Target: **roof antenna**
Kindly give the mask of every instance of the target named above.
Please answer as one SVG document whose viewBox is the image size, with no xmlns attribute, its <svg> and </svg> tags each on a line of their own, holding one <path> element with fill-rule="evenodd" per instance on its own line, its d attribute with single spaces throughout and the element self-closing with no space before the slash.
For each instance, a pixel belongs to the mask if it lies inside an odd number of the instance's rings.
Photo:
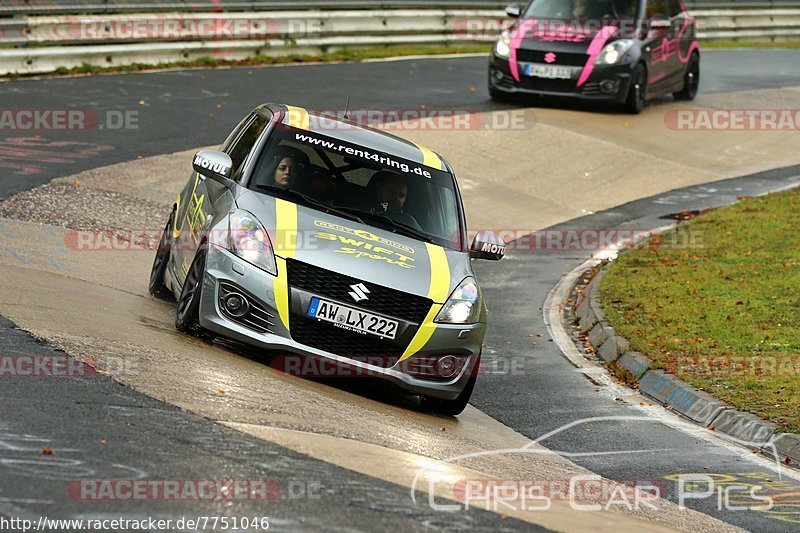
<svg viewBox="0 0 800 533">
<path fill-rule="evenodd" d="M 348 119 L 349 109 L 349 101 L 350 99 L 349 94 L 346 99 L 346 103 L 344 113 L 343 118 Z"/>
</svg>

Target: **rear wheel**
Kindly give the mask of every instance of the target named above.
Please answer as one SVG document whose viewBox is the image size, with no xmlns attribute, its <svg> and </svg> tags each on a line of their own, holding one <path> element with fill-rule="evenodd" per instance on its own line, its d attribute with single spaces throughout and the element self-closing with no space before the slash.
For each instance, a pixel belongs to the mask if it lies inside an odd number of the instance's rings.
<svg viewBox="0 0 800 533">
<path fill-rule="evenodd" d="M 480 355 L 471 370 L 471 375 L 465 387 L 456 399 L 450 400 L 446 400 L 425 396 L 422 397 L 422 402 L 425 407 L 433 411 L 450 416 L 456 416 L 462 413 L 466 408 L 469 403 L 476 381 L 478 369 L 480 364 Z"/>
<path fill-rule="evenodd" d="M 691 58 L 686 71 L 684 81 L 684 87 L 681 91 L 673 93 L 674 99 L 682 101 L 690 101 L 694 100 L 698 92 L 700 80 L 700 63 L 699 54 L 694 53 Z"/>
<path fill-rule="evenodd" d="M 205 251 L 200 251 L 195 257 L 185 279 L 181 293 L 178 299 L 175 322 L 176 330 L 207 339 L 212 339 L 216 336 L 202 327 L 199 322 L 199 307 L 202 294 L 202 288 L 205 271 Z"/>
<path fill-rule="evenodd" d="M 170 249 L 172 241 L 174 213 L 171 213 L 160 239 L 151 271 L 149 283 L 149 293 L 157 298 L 166 299 L 172 297 L 172 293 L 166 286 L 164 280 L 170 255 Z"/>
<path fill-rule="evenodd" d="M 628 97 L 625 106 L 626 111 L 631 114 L 640 114 L 644 108 L 646 103 L 647 81 L 647 71 L 643 64 L 639 63 L 634 69 L 631 79 L 631 86 L 629 90 Z"/>
</svg>

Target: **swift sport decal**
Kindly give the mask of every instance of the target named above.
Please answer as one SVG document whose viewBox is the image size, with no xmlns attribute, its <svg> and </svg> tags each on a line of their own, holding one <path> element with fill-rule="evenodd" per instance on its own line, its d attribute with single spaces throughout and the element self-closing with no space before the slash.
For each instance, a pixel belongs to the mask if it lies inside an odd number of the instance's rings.
<svg viewBox="0 0 800 533">
<path fill-rule="evenodd" d="M 383 238 L 368 231 L 349 228 L 336 224 L 315 220 L 314 225 L 341 233 L 336 233 L 325 231 L 316 231 L 315 238 L 324 240 L 337 242 L 344 244 L 334 252 L 349 255 L 357 259 L 363 258 L 381 261 L 407 269 L 415 268 L 413 255 L 414 249 L 405 245 Z"/>
<path fill-rule="evenodd" d="M 414 254 L 415 252 L 414 248 L 406 245 L 377 235 L 369 231 L 351 228 L 337 224 L 315 219 L 314 225 L 321 228 L 354 236 L 360 239 L 374 242 L 384 246 L 388 246 L 399 249 L 405 253 Z"/>
</svg>

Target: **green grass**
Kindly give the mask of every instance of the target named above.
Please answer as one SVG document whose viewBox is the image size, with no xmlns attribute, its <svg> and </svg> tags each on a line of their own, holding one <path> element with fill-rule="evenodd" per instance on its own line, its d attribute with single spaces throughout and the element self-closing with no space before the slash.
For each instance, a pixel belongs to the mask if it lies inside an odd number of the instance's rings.
<svg viewBox="0 0 800 533">
<path fill-rule="evenodd" d="M 777 41 L 773 42 L 749 40 L 737 41 L 730 41 L 721 40 L 717 41 L 700 41 L 701 49 L 706 48 L 759 48 L 782 49 L 791 49 L 800 48 L 800 40 L 794 41 Z"/>
<path fill-rule="evenodd" d="M 79 67 L 69 68 L 62 67 L 56 70 L 55 74 L 68 75 L 132 72 L 173 68 L 196 68 L 230 66 L 253 66 L 275 64 L 318 62 L 360 61 L 367 59 L 377 59 L 400 56 L 421 55 L 437 55 L 459 53 L 490 53 L 492 44 L 475 44 L 465 43 L 454 45 L 411 45 L 362 48 L 347 48 L 335 51 L 316 54 L 290 54 L 277 57 L 258 55 L 242 60 L 224 60 L 206 56 L 194 60 L 160 64 L 159 65 L 137 64 L 113 66 L 101 66 L 85 63 Z"/>
<path fill-rule="evenodd" d="M 630 340 L 631 348 L 650 357 L 655 364 L 743 410 L 770 420 L 789 431 L 800 432 L 800 246 L 800 191 L 794 191 L 747 199 L 736 205 L 705 214 L 652 241 L 649 245 L 624 253 L 611 265 L 601 284 L 601 301 L 610 322 L 619 334 Z"/>
</svg>

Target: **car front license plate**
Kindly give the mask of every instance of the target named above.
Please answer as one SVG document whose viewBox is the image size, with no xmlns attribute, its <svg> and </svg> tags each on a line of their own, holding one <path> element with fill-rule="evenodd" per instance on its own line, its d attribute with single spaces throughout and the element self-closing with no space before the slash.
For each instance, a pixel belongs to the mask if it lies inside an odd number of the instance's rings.
<svg viewBox="0 0 800 533">
<path fill-rule="evenodd" d="M 397 333 L 399 322 L 343 305 L 313 297 L 306 316 L 331 323 L 346 330 L 373 335 L 383 338 L 394 339 Z"/>
<path fill-rule="evenodd" d="M 526 66 L 526 73 L 528 76 L 549 79 L 572 79 L 572 69 L 567 67 L 530 64 Z"/>
</svg>

